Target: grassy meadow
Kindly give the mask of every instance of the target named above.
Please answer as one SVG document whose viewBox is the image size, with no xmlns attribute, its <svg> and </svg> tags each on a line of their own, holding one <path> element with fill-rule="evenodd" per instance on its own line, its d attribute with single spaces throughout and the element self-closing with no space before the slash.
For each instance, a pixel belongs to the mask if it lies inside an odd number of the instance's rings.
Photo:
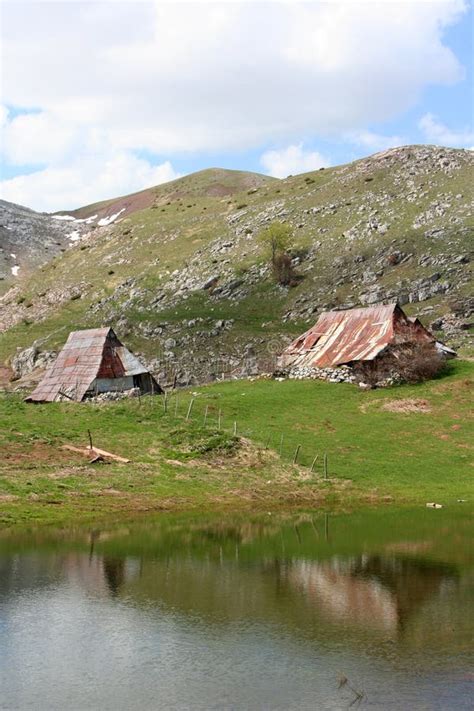
<svg viewBox="0 0 474 711">
<path fill-rule="evenodd" d="M 0 448 L 2 455 L 0 474 L 0 522 L 3 526 L 72 520 L 83 521 L 130 516 L 152 511 L 272 510 L 292 508 L 349 509 L 360 505 L 401 504 L 425 505 L 429 500 L 452 506 L 460 499 L 472 501 L 472 421 L 470 417 L 474 367 L 469 361 L 454 362 L 443 377 L 420 385 L 365 392 L 352 385 L 307 381 L 244 380 L 214 384 L 169 394 L 166 410 L 162 396 L 107 403 L 59 403 L 39 405 L 25 404 L 17 393 L 0 396 Z M 130 464 L 108 462 L 91 464 L 80 454 L 63 449 L 64 444 L 86 447 L 90 429 L 94 445 L 130 459 Z M 323 467 L 325 453 L 328 461 L 327 479 Z M 298 447 L 297 463 L 293 462 Z"/>
</svg>

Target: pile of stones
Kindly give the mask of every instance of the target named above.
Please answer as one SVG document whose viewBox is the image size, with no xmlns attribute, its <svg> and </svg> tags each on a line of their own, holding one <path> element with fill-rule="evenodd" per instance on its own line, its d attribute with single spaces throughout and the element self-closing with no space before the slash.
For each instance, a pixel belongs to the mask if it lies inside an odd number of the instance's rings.
<svg viewBox="0 0 474 711">
<path fill-rule="evenodd" d="M 101 393 L 95 396 L 88 398 L 87 397 L 88 401 L 99 402 L 103 402 L 116 401 L 124 399 L 137 398 L 140 394 L 140 390 L 138 387 L 123 391 L 112 391 Z"/>
<path fill-rule="evenodd" d="M 296 379 L 300 380 L 307 379 L 314 379 L 323 380 L 334 383 L 346 382 L 347 383 L 355 383 L 356 379 L 351 368 L 345 365 L 332 368 L 323 368 L 307 366 L 294 366 L 286 371 L 286 376 L 290 379 Z"/>
</svg>

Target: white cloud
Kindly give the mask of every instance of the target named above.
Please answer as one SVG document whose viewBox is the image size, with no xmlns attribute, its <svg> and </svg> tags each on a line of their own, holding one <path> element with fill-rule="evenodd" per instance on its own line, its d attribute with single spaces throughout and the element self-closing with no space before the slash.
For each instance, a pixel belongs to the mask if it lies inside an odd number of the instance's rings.
<svg viewBox="0 0 474 711">
<path fill-rule="evenodd" d="M 273 177 L 283 178 L 291 174 L 298 174 L 315 170 L 329 165 L 328 161 L 316 151 L 304 151 L 302 143 L 295 145 L 291 145 L 285 148 L 278 150 L 271 150 L 266 152 L 261 156 L 260 161 L 267 173 Z"/>
<path fill-rule="evenodd" d="M 2 128 L 7 124 L 9 112 L 7 107 L 0 104 L 0 128 Z"/>
<path fill-rule="evenodd" d="M 115 151 L 127 156 L 142 150 L 167 158 L 182 152 L 242 150 L 270 142 L 296 145 L 302 135 L 339 136 L 394 117 L 414 105 L 429 84 L 450 84 L 463 78 L 463 68 L 443 40 L 444 28 L 458 20 L 467 8 L 463 0 L 440 0 L 436 2 L 352 2 L 342 1 L 302 3 L 175 3 L 155 1 L 124 2 L 8 2 L 2 7 L 3 35 L 2 102 L 9 106 L 34 110 L 38 112 L 14 117 L 7 123 L 5 155 L 13 165 L 44 162 L 52 190 L 54 175 L 79 176 L 88 184 L 102 185 L 102 163 Z M 36 176 L 16 183 L 21 202 L 27 203 Z M 84 193 L 82 186 L 59 186 L 58 192 L 47 199 L 57 205 L 64 194 Z M 82 161 L 96 172 L 83 172 Z M 97 164 L 87 159 L 92 153 L 98 157 Z M 21 198 L 20 182 L 27 192 Z"/>
<path fill-rule="evenodd" d="M 11 120 L 4 123 L 3 134 L 5 156 L 12 165 L 25 165 L 64 160 L 67 156 L 68 152 L 73 150 L 76 146 L 76 138 L 79 128 L 67 122 L 62 121 L 59 116 L 46 112 L 21 114 Z"/>
<path fill-rule="evenodd" d="M 468 147 L 474 140 L 474 130 L 467 129 L 458 131 L 451 129 L 440 121 L 432 113 L 427 113 L 418 121 L 418 126 L 423 133 L 427 141 L 431 143 L 447 146 L 460 147 Z"/>
<path fill-rule="evenodd" d="M 29 206 L 42 211 L 53 211 L 61 209 L 72 209 L 104 199 L 134 192 L 178 177 L 169 161 L 153 167 L 148 161 L 141 159 L 130 153 L 122 152 L 113 156 L 81 158 L 73 161 L 66 166 L 49 167 L 31 174 L 17 176 L 0 182 L 0 193 L 3 199 Z"/>
<path fill-rule="evenodd" d="M 407 142 L 404 137 L 397 135 L 388 136 L 380 134 L 367 130 L 361 130 L 359 131 L 351 132 L 346 135 L 346 140 L 355 145 L 367 148 L 371 151 L 380 151 L 405 144 Z"/>
</svg>

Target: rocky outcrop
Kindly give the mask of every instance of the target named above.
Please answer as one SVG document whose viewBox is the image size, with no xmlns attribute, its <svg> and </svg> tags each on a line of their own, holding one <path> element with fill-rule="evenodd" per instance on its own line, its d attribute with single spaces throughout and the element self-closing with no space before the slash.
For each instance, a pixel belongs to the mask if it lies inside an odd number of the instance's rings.
<svg viewBox="0 0 474 711">
<path fill-rule="evenodd" d="M 13 281 L 18 277 L 47 262 L 65 251 L 89 232 L 90 226 L 84 222 L 79 222 L 72 220 L 61 220 L 45 213 L 39 213 L 22 206 L 0 200 L 0 280 L 8 280 Z"/>
<path fill-rule="evenodd" d="M 36 344 L 31 347 L 18 351 L 12 359 L 11 366 L 13 373 L 15 379 L 20 379 L 30 374 L 35 370 L 41 370 L 45 369 L 51 365 L 57 357 L 57 353 L 52 351 L 40 351 Z"/>
</svg>

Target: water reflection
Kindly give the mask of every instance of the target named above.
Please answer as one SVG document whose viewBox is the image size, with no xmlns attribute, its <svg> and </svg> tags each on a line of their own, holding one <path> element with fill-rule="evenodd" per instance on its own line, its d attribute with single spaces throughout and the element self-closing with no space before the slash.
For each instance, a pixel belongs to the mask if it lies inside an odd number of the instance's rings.
<svg viewBox="0 0 474 711">
<path fill-rule="evenodd" d="M 302 593 L 310 604 L 316 606 L 324 617 L 335 624 L 341 623 L 356 628 L 381 630 L 393 637 L 401 635 L 420 606 L 430 598 L 437 595 L 444 586 L 457 584 L 458 576 L 450 567 L 396 558 L 386 558 L 365 555 L 343 560 L 337 557 L 325 563 L 302 561 L 293 561 L 284 567 L 281 573 L 290 586 Z"/>
<path fill-rule="evenodd" d="M 248 634 L 260 640 L 252 665 L 264 664 L 265 655 L 275 655 L 275 671 L 282 664 L 287 665 L 289 653 L 298 665 L 295 708 L 315 708 L 309 700 L 319 693 L 319 708 L 344 708 L 335 697 L 337 669 L 364 677 L 372 693 L 387 708 L 397 708 L 397 694 L 409 685 L 410 708 L 424 708 L 442 677 L 448 678 L 457 708 L 463 708 L 467 676 L 464 670 L 474 630 L 473 570 L 470 531 L 471 521 L 445 518 L 441 527 L 432 519 L 418 520 L 410 532 L 406 519 L 390 527 L 390 515 L 358 517 L 314 517 L 213 521 L 164 519 L 149 524 L 69 535 L 44 533 L 16 538 L 0 537 L 0 619 L 6 642 L 0 654 L 9 669 L 16 658 L 11 650 L 30 634 L 32 605 L 61 617 L 65 636 L 71 626 L 71 640 L 85 649 L 110 650 L 111 643 L 139 649 L 140 664 L 155 664 L 157 649 L 168 636 L 174 662 L 167 673 L 182 676 L 184 667 L 193 679 L 200 664 L 224 665 L 216 640 L 226 639 L 228 660 L 221 677 L 233 680 L 240 703 L 229 700 L 228 708 L 260 708 L 266 692 L 260 688 L 256 705 L 240 686 L 243 674 L 251 674 L 244 650 L 252 646 Z M 191 708 L 219 708 L 218 686 L 206 690 Z M 51 647 L 36 633 L 31 644 L 40 656 L 52 657 Z M 5 685 L 14 700 L 19 692 L 11 673 Z M 316 684 L 309 671 L 317 661 L 318 674 L 329 674 Z M 286 705 L 276 697 L 271 708 L 294 708 L 288 700 Z M 413 675 L 427 682 L 416 690 Z M 189 650 L 199 650 L 204 659 L 197 661 Z M 238 652 L 238 661 L 229 669 L 229 659 Z M 159 708 L 173 707 L 169 697 Z M 262 679 L 273 671 L 261 668 Z M 101 650 L 91 655 L 103 661 Z M 370 658 L 376 666 L 366 666 Z"/>
</svg>

